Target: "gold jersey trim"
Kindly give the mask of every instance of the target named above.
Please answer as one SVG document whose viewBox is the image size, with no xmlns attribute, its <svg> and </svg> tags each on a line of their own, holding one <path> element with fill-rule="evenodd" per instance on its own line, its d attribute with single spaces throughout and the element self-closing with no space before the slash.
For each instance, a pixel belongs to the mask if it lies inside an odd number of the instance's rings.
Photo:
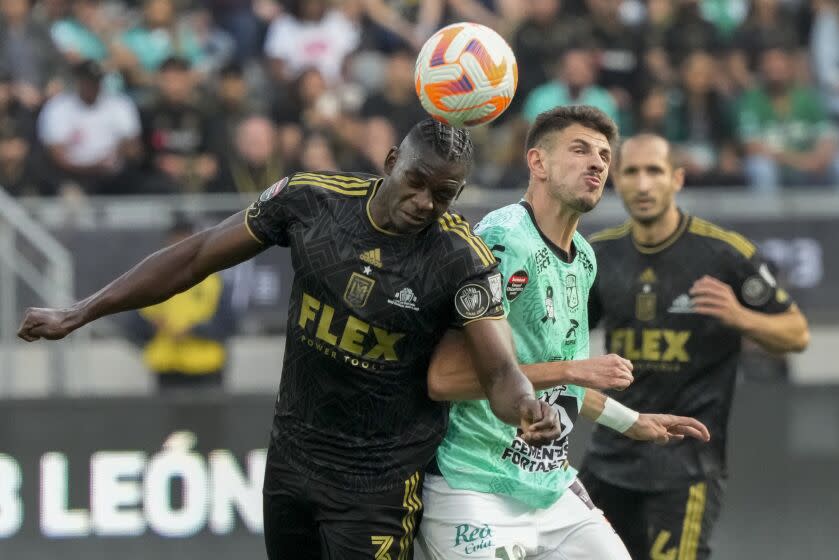
<svg viewBox="0 0 839 560">
<path fill-rule="evenodd" d="M 728 244 L 748 259 L 752 258 L 756 251 L 755 246 L 743 236 L 735 232 L 724 229 L 712 223 L 702 219 L 694 217 L 691 222 L 689 231 L 694 234 L 719 240 Z"/>
<path fill-rule="evenodd" d="M 453 215 L 447 212 L 438 221 L 443 231 L 449 231 L 459 236 L 469 244 L 478 256 L 484 266 L 489 266 L 495 262 L 495 258 L 491 251 L 481 238 L 472 233 L 468 223 L 457 215 Z"/>
<path fill-rule="evenodd" d="M 620 226 L 605 229 L 595 233 L 590 236 L 589 241 L 591 243 L 602 241 L 617 239 L 626 236 L 631 230 L 631 223 L 628 221 Z"/>
</svg>

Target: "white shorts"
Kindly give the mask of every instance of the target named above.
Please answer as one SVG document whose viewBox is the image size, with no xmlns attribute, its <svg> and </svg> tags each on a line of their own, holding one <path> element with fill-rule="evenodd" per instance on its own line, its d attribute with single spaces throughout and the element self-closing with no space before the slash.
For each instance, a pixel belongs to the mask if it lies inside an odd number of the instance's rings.
<svg viewBox="0 0 839 560">
<path fill-rule="evenodd" d="M 423 491 L 424 512 L 415 550 L 415 560 L 448 560 L 454 558 L 518 560 L 631 560 L 623 543 L 599 510 L 593 506 L 578 480 L 550 507 L 543 509 L 533 509 L 509 496 L 452 489 L 442 476 L 427 475 Z"/>
</svg>

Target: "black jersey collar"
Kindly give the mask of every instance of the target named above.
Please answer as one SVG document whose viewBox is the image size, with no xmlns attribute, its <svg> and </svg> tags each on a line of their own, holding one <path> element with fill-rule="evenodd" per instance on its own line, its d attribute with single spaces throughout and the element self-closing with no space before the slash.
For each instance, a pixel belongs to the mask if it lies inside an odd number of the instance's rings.
<svg viewBox="0 0 839 560">
<path fill-rule="evenodd" d="M 679 214 L 680 218 L 676 230 L 668 237 L 659 243 L 652 245 L 645 245 L 638 242 L 630 232 L 630 237 L 636 250 L 644 254 L 652 254 L 660 252 L 674 244 L 683 234 L 687 228 L 691 217 L 679 209 Z"/>
<path fill-rule="evenodd" d="M 543 233 L 536 220 L 532 206 L 526 200 L 522 200 L 518 203 L 525 208 L 534 226 L 545 243 L 561 261 L 569 264 L 573 262 L 578 252 L 572 238 L 571 244 L 570 254 L 558 246 Z"/>
</svg>

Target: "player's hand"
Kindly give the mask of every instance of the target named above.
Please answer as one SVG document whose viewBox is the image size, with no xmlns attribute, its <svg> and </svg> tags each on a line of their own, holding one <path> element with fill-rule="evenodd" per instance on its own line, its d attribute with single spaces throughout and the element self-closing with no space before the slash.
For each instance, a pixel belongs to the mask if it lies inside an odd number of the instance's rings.
<svg viewBox="0 0 839 560">
<path fill-rule="evenodd" d="M 36 341 L 42 338 L 53 340 L 62 339 L 77 328 L 77 321 L 74 320 L 75 314 L 74 310 L 64 309 L 38 308 L 28 308 L 17 333 L 18 337 L 28 342 Z"/>
<path fill-rule="evenodd" d="M 717 318 L 725 325 L 739 330 L 745 309 L 738 300 L 731 286 L 713 277 L 705 275 L 694 283 L 689 292 L 692 298 L 693 310 L 697 313 Z"/>
<path fill-rule="evenodd" d="M 630 361 L 615 354 L 611 354 L 573 362 L 574 368 L 574 384 L 584 387 L 598 390 L 613 389 L 624 390 L 635 380 L 632 374 L 633 366 Z"/>
<path fill-rule="evenodd" d="M 531 397 L 522 400 L 519 406 L 520 422 L 522 433 L 520 437 L 530 445 L 537 447 L 550 443 L 561 436 L 562 429 L 558 414 L 547 402 Z"/>
<path fill-rule="evenodd" d="M 663 445 L 673 441 L 679 441 L 688 436 L 706 442 L 710 440 L 710 434 L 706 426 L 701 422 L 693 418 L 663 414 L 640 414 L 638 420 L 623 434 L 630 438 L 642 441 L 652 441 L 658 444 Z"/>
</svg>

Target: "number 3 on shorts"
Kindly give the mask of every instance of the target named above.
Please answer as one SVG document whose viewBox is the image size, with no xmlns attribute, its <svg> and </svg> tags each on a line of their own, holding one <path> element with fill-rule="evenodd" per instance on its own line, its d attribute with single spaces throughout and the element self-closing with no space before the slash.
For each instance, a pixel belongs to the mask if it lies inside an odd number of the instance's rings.
<svg viewBox="0 0 839 560">
<path fill-rule="evenodd" d="M 495 548 L 494 558 L 504 560 L 525 560 L 525 554 L 523 548 L 517 544 Z"/>
</svg>

